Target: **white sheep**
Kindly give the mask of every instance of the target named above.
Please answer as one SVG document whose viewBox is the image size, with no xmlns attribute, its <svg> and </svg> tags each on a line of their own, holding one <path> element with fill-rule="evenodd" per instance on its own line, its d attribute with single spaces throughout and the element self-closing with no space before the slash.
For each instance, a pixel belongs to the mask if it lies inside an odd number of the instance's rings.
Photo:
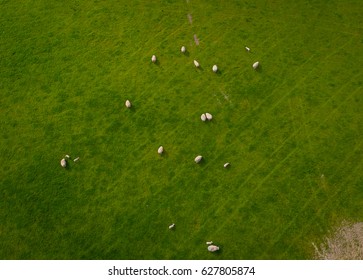
<svg viewBox="0 0 363 280">
<path fill-rule="evenodd" d="M 173 229 L 175 226 L 174 222 L 173 224 L 169 225 L 169 229 Z"/>
<path fill-rule="evenodd" d="M 79 160 L 79 157 L 78 157 L 74 159 L 74 163 L 75 162 Z"/>
<path fill-rule="evenodd" d="M 65 157 L 69 159 L 71 157 L 69 155 L 65 155 Z"/>
<path fill-rule="evenodd" d="M 155 63 L 157 59 L 155 55 L 152 55 L 151 61 L 154 63 Z"/>
<path fill-rule="evenodd" d="M 195 60 L 194 59 L 194 63 L 195 67 L 199 68 L 200 66 L 199 62 Z"/>
<path fill-rule="evenodd" d="M 204 123 L 205 122 L 207 118 L 205 114 L 204 113 L 201 115 L 201 119 Z"/>
<path fill-rule="evenodd" d="M 224 168 L 226 168 L 230 166 L 230 162 L 229 164 L 228 162 L 224 164 Z"/>
<path fill-rule="evenodd" d="M 209 121 L 211 121 L 213 117 L 210 113 L 205 113 L 206 117 Z"/>
<path fill-rule="evenodd" d="M 163 145 L 162 147 L 161 145 L 158 149 L 158 154 L 162 154 L 164 151 Z"/>
<path fill-rule="evenodd" d="M 63 158 L 60 163 L 63 168 L 65 168 L 67 164 L 66 159 Z"/>
<path fill-rule="evenodd" d="M 213 243 L 213 241 L 207 241 L 206 244 L 208 245 L 212 245 Z"/>
<path fill-rule="evenodd" d="M 213 65 L 212 69 L 214 73 L 215 71 L 215 74 L 218 70 L 218 69 L 217 65 Z"/>
<path fill-rule="evenodd" d="M 259 62 L 258 61 L 254 63 L 253 63 L 252 67 L 255 69 L 257 69 L 259 66 Z"/>
<path fill-rule="evenodd" d="M 128 100 L 126 100 L 125 105 L 127 108 L 131 108 L 132 105 L 130 101 Z"/>
<path fill-rule="evenodd" d="M 245 48 L 247 52 L 250 52 L 250 48 L 246 46 Z"/>
<path fill-rule="evenodd" d="M 184 46 L 181 47 L 181 52 L 184 53 L 186 52 L 186 47 Z"/>
<path fill-rule="evenodd" d="M 208 251 L 213 252 L 220 250 L 219 249 L 219 247 L 215 245 L 212 245 L 208 246 Z"/>
<path fill-rule="evenodd" d="M 203 157 L 200 155 L 199 155 L 195 158 L 195 162 L 198 163 L 202 160 Z"/>
</svg>

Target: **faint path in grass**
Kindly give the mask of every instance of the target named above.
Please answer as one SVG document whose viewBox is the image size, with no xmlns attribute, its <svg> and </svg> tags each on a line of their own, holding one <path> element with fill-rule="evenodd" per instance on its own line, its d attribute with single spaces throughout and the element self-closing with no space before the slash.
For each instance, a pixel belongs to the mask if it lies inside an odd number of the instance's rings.
<svg viewBox="0 0 363 280">
<path fill-rule="evenodd" d="M 192 24 L 192 16 L 189 12 L 188 15 L 187 15 L 189 23 Z"/>
<path fill-rule="evenodd" d="M 194 34 L 194 41 L 197 46 L 199 45 L 199 40 L 196 34 Z"/>
</svg>

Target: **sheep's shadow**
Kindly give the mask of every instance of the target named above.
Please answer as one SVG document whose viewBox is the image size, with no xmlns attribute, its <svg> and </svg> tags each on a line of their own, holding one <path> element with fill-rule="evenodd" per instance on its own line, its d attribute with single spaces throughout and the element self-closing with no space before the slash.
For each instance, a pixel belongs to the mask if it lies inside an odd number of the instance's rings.
<svg viewBox="0 0 363 280">
<path fill-rule="evenodd" d="M 166 152 L 165 148 L 161 154 L 159 154 L 160 158 L 168 158 L 169 156 L 169 154 L 167 150 Z"/>
<path fill-rule="evenodd" d="M 260 64 L 255 70 L 256 72 L 261 73 L 263 72 L 263 66 Z"/>
<path fill-rule="evenodd" d="M 199 67 L 195 67 L 196 69 L 196 71 L 202 71 L 203 73 L 204 69 L 204 66 L 203 68 L 200 64 Z"/>
</svg>

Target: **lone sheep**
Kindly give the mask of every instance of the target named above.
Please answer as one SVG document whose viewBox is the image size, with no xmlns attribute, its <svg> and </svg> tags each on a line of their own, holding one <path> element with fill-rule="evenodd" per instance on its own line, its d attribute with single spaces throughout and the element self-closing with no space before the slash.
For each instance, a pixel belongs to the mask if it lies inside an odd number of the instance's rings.
<svg viewBox="0 0 363 280">
<path fill-rule="evenodd" d="M 158 154 L 162 154 L 164 151 L 163 145 L 162 147 L 161 145 L 158 149 Z"/>
<path fill-rule="evenodd" d="M 255 69 L 257 69 L 259 66 L 259 62 L 258 61 L 254 63 L 253 63 L 252 67 Z"/>
<path fill-rule="evenodd" d="M 195 60 L 194 59 L 194 63 L 195 67 L 199 68 L 200 66 L 199 62 Z"/>
<path fill-rule="evenodd" d="M 250 48 L 246 46 L 245 48 L 247 52 L 250 52 Z"/>
<path fill-rule="evenodd" d="M 157 60 L 155 55 L 152 55 L 152 56 L 151 60 L 154 64 L 156 61 Z"/>
<path fill-rule="evenodd" d="M 128 100 L 126 100 L 125 105 L 127 108 L 131 108 L 132 105 L 130 101 Z"/>
<path fill-rule="evenodd" d="M 174 222 L 173 224 L 169 225 L 169 229 L 173 229 L 175 226 Z"/>
<path fill-rule="evenodd" d="M 215 71 L 215 74 L 218 70 L 218 69 L 217 65 L 213 65 L 212 69 L 214 73 Z"/>
<path fill-rule="evenodd" d="M 212 120 L 213 116 L 209 113 L 205 113 L 206 117 L 209 121 Z"/>
<path fill-rule="evenodd" d="M 184 53 L 186 52 L 186 47 L 184 46 L 181 47 L 181 52 Z"/>
<path fill-rule="evenodd" d="M 219 249 L 219 247 L 215 245 L 212 245 L 208 246 L 208 251 L 213 252 L 220 250 Z"/>
<path fill-rule="evenodd" d="M 205 114 L 204 113 L 201 115 L 201 119 L 204 123 L 205 122 L 207 118 Z"/>
<path fill-rule="evenodd" d="M 79 157 L 78 157 L 74 159 L 74 163 L 75 162 L 79 160 Z"/>
<path fill-rule="evenodd" d="M 195 162 L 198 163 L 202 160 L 202 156 L 200 155 L 199 155 L 195 158 Z"/>
<path fill-rule="evenodd" d="M 230 163 L 225 163 L 224 166 L 224 168 L 226 168 L 230 166 Z"/>
<path fill-rule="evenodd" d="M 63 168 L 65 168 L 67 164 L 66 160 L 63 158 L 60 163 Z"/>
</svg>

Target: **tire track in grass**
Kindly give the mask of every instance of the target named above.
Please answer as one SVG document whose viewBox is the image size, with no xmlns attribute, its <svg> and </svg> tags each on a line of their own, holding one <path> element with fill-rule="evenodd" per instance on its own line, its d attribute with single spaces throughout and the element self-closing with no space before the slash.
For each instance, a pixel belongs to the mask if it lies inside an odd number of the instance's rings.
<svg viewBox="0 0 363 280">
<path fill-rule="evenodd" d="M 272 152 L 269 158 L 272 158 L 278 151 L 282 149 L 287 142 L 299 132 L 300 132 L 302 128 L 300 126 L 300 129 L 291 134 L 288 138 L 286 138 L 284 142 Z M 241 186 L 242 187 L 246 185 L 255 174 L 259 170 L 263 167 L 268 160 L 269 159 L 265 159 L 265 160 L 261 162 L 247 178 Z M 336 108 L 332 111 L 330 113 L 325 119 L 322 123 L 323 124 L 327 122 L 331 116 L 353 96 L 353 95 L 361 89 L 358 88 L 355 92 L 347 97 L 344 102 L 341 102 L 339 107 Z M 253 197 L 253 194 L 259 190 L 263 183 L 259 183 L 257 187 L 252 191 L 251 192 L 249 198 Z M 286 157 L 290 157 L 299 147 L 295 147 L 282 161 L 286 161 Z M 216 232 L 219 232 L 226 224 L 231 218 L 225 219 L 225 222 L 220 226 Z M 239 209 L 240 207 L 235 209 L 229 217 L 234 217 Z M 226 202 L 223 206 L 222 208 L 226 208 L 224 207 L 230 202 Z M 326 105 L 329 101 L 334 95 L 333 95 L 325 103 Z M 245 205 L 245 203 L 250 199 L 246 199 L 244 204 L 238 204 L 241 205 Z M 314 128 L 316 129 L 311 132 L 312 133 L 319 129 L 320 128 Z M 272 174 L 271 172 L 267 175 L 269 176 Z M 263 179 L 262 182 L 266 181 L 267 180 Z M 318 109 L 317 112 L 319 111 Z M 278 165 L 280 164 L 279 162 Z M 275 167 L 274 170 L 276 169 Z"/>
</svg>

